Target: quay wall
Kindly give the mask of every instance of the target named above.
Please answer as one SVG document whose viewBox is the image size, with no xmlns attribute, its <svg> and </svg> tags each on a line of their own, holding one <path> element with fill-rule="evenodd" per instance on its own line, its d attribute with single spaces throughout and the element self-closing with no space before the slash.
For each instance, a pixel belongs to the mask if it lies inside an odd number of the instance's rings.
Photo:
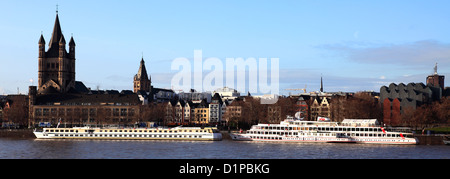
<svg viewBox="0 0 450 179">
<path fill-rule="evenodd" d="M 220 131 L 222 135 L 222 139 L 225 140 L 231 140 L 230 133 L 236 132 L 238 131 L 229 131 L 224 130 Z"/>
<path fill-rule="evenodd" d="M 0 137 L 20 138 L 35 138 L 35 135 L 33 133 L 33 129 L 0 129 Z"/>
<path fill-rule="evenodd" d="M 444 136 L 440 135 L 416 135 L 413 137 L 416 137 L 419 141 L 418 145 L 444 145 L 443 138 L 444 140 Z"/>
</svg>

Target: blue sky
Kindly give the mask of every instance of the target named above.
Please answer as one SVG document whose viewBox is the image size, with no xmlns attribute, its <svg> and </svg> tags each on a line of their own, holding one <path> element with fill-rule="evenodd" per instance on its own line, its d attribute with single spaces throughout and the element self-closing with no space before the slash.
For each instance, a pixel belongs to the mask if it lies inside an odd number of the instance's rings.
<svg viewBox="0 0 450 179">
<path fill-rule="evenodd" d="M 320 75 L 324 76 L 324 91 L 355 91 L 370 90 L 379 91 L 380 87 L 392 83 L 425 82 L 426 76 L 433 73 L 434 64 L 438 62 L 438 73 L 446 76 L 445 85 L 450 84 L 450 15 L 448 11 L 450 0 L 437 1 L 401 0 L 395 1 L 334 0 L 306 1 L 261 1 L 246 0 L 208 1 L 204 0 L 127 1 L 104 0 L 86 1 L 49 0 L 45 1 L 19 0 L 1 0 L 0 9 L 0 94 L 15 94 L 19 88 L 20 93 L 27 93 L 29 85 L 37 85 L 38 40 L 42 31 L 46 42 L 50 40 L 55 18 L 56 3 L 59 5 L 59 16 L 63 33 L 67 39 L 73 34 L 76 44 L 76 80 L 84 82 L 87 87 L 103 89 L 132 90 L 133 77 L 137 72 L 142 53 L 146 62 L 147 69 L 152 78 L 153 87 L 171 88 L 170 80 L 177 71 L 171 71 L 171 61 L 178 57 L 193 58 L 195 50 L 202 50 L 203 58 L 214 57 L 224 60 L 228 57 L 235 58 L 280 58 L 280 93 L 287 94 L 286 88 L 303 88 L 307 85 L 307 91 L 317 91 L 320 87 Z"/>
</svg>

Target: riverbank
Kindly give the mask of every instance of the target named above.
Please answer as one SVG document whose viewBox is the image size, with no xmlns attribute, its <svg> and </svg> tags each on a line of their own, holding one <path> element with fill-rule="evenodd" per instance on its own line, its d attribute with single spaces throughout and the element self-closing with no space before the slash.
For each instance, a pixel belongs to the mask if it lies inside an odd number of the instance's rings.
<svg viewBox="0 0 450 179">
<path fill-rule="evenodd" d="M 33 133 L 33 129 L 0 129 L 0 137 L 17 138 L 35 138 L 35 135 Z"/>
</svg>

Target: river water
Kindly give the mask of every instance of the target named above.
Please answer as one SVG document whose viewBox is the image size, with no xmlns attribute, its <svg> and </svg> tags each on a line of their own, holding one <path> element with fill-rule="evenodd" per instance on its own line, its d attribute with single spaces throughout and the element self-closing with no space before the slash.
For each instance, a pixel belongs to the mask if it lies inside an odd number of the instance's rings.
<svg viewBox="0 0 450 179">
<path fill-rule="evenodd" d="M 252 142 L 234 141 L 226 139 L 219 141 L 171 141 L 149 140 L 80 140 L 58 139 L 47 140 L 43 139 L 26 139 L 0 138 L 0 159 L 450 159 L 450 146 L 442 145 L 388 145 L 366 144 L 344 144 L 322 143 L 287 143 L 265 142 Z"/>
</svg>

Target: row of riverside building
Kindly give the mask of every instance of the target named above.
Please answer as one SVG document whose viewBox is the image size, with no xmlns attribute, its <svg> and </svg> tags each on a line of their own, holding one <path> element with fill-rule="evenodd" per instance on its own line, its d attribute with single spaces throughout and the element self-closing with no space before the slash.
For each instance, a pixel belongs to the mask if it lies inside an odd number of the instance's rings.
<svg viewBox="0 0 450 179">
<path fill-rule="evenodd" d="M 0 96 L 0 120 L 2 127 L 21 126 L 35 127 L 44 126 L 54 126 L 61 123 L 67 126 L 96 125 L 120 125 L 133 124 L 139 122 L 148 122 L 142 120 L 143 106 L 155 103 L 165 105 L 165 111 L 164 120 L 166 124 L 181 124 L 185 123 L 204 124 L 216 124 L 221 123 L 227 107 L 235 98 L 239 97 L 239 93 L 235 90 L 227 87 L 216 90 L 214 93 L 190 91 L 176 94 L 173 90 L 152 87 L 151 78 L 147 73 L 144 58 L 141 59 L 138 73 L 134 76 L 133 91 L 129 90 L 118 91 L 114 90 L 93 90 L 85 86 L 84 83 L 75 79 L 76 45 L 73 35 L 67 46 L 65 38 L 60 25 L 59 15 L 56 14 L 52 35 L 48 44 L 41 33 L 38 43 L 39 48 L 38 59 L 38 86 L 29 86 L 28 95 L 16 95 Z"/>
<path fill-rule="evenodd" d="M 125 125 L 140 122 L 148 122 L 141 119 L 144 108 L 142 106 L 156 103 L 166 105 L 164 118 L 165 124 L 174 124 L 193 123 L 197 124 L 220 123 L 226 107 L 232 96 L 239 97 L 237 91 L 226 87 L 218 90 L 217 93 L 199 93 L 194 90 L 187 93 L 176 94 L 173 90 L 153 87 L 150 76 L 147 72 L 144 59 L 141 59 L 139 69 L 133 80 L 133 91 L 127 90 L 120 91 L 114 90 L 93 90 L 87 87 L 80 81 L 75 81 L 75 63 L 76 59 L 75 52 L 76 45 L 73 37 L 70 38 L 69 51 L 66 50 L 65 38 L 62 32 L 58 13 L 56 16 L 52 36 L 46 50 L 46 42 L 42 34 L 39 40 L 38 76 L 39 81 L 38 86 L 30 86 L 28 95 L 21 100 L 7 100 L 6 104 L 19 103 L 28 106 L 28 125 L 33 127 L 55 125 L 60 122 L 70 126 L 91 125 Z"/>
</svg>

